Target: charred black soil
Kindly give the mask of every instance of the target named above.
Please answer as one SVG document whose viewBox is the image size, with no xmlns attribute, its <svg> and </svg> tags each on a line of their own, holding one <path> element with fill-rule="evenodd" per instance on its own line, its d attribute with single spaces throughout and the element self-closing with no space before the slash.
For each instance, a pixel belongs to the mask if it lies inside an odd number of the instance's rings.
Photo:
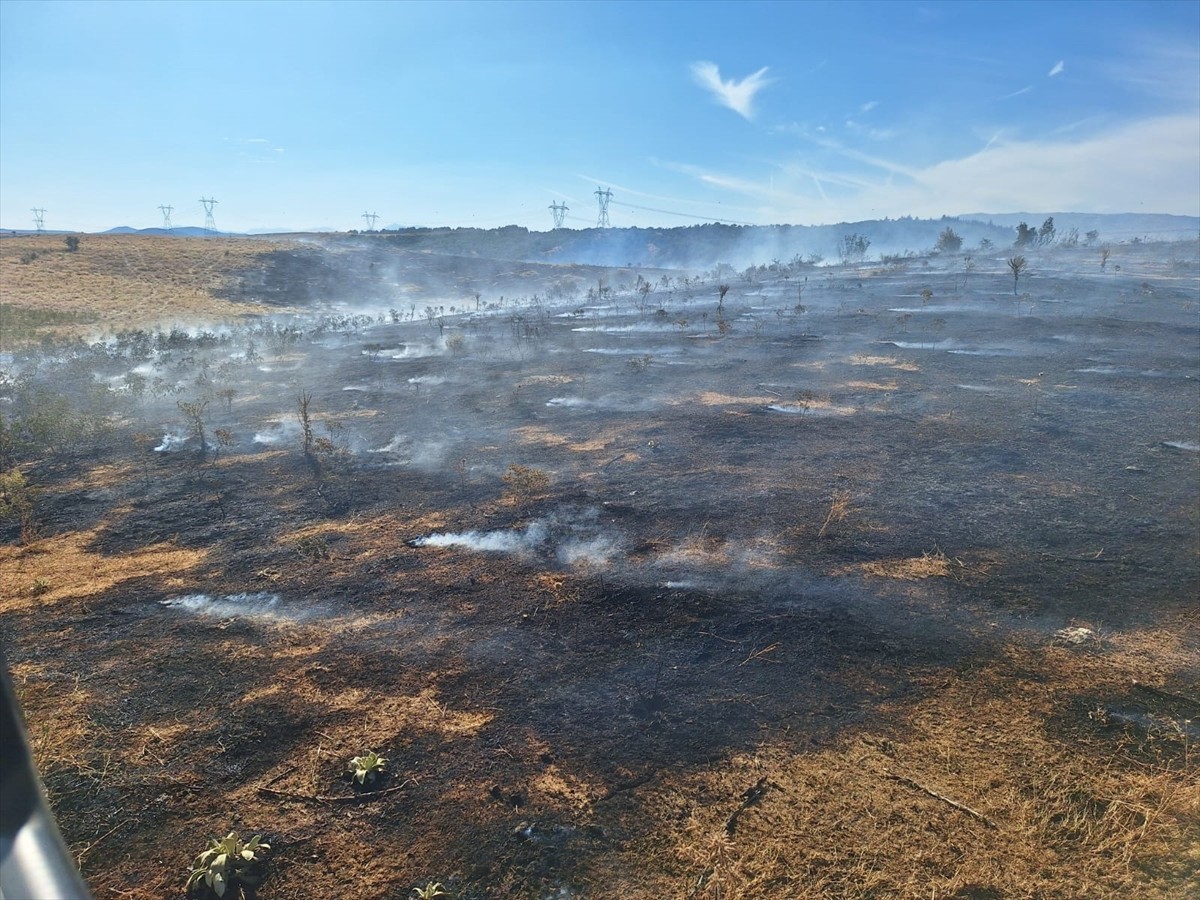
<svg viewBox="0 0 1200 900">
<path fill-rule="evenodd" d="M 1196 795 L 1200 662 L 1200 440 L 1197 247 L 1120 247 L 1122 271 L 1100 270 L 1090 251 L 1046 253 L 1014 300 L 1003 260 L 913 259 L 903 266 L 757 271 L 735 279 L 720 305 L 716 279 L 653 272 L 430 262 L 406 250 L 366 261 L 362 290 L 332 295 L 339 262 L 315 248 L 274 249 L 254 275 L 233 271 L 219 290 L 305 310 L 230 327 L 139 334 L 10 354 L 5 379 L 5 466 L 32 487 L 33 516 L 5 523 L 0 558 L 4 644 L 46 786 L 63 831 L 97 898 L 179 896 L 194 854 L 231 829 L 270 840 L 262 898 L 401 898 L 435 881 L 456 897 L 1181 897 L 1200 890 L 1200 797 Z M 349 759 L 371 749 L 390 760 L 377 789 L 356 792 L 344 776 Z M 451 269 L 464 278 L 435 298 L 436 275 Z"/>
</svg>

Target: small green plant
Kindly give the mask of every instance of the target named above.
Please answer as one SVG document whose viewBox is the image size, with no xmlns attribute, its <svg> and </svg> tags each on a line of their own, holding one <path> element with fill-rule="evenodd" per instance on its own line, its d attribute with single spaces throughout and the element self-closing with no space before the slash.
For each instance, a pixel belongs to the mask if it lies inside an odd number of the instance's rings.
<svg viewBox="0 0 1200 900">
<path fill-rule="evenodd" d="M 64 241 L 67 252 L 78 252 L 80 245 L 80 237 L 73 235 L 65 237 Z"/>
<path fill-rule="evenodd" d="M 241 886 L 253 887 L 261 878 L 261 851 L 270 849 L 269 845 L 261 842 L 259 835 L 244 843 L 239 838 L 237 832 L 231 831 L 223 840 L 212 839 L 207 849 L 198 855 L 193 863 L 185 888 L 188 893 L 196 892 L 223 897 L 230 887 L 237 888 Z"/>
<path fill-rule="evenodd" d="M 429 882 L 422 888 L 413 888 L 412 893 L 417 900 L 433 900 L 433 898 L 446 897 L 451 895 L 443 889 L 442 883 L 438 882 Z"/>
<path fill-rule="evenodd" d="M 354 782 L 363 786 L 373 782 L 382 776 L 387 770 L 388 759 L 372 751 L 351 759 L 349 765 L 349 772 Z"/>
<path fill-rule="evenodd" d="M 52 589 L 52 585 L 48 578 L 40 577 L 34 580 L 31 586 L 31 593 L 35 596 L 40 596 L 46 594 Z"/>
</svg>

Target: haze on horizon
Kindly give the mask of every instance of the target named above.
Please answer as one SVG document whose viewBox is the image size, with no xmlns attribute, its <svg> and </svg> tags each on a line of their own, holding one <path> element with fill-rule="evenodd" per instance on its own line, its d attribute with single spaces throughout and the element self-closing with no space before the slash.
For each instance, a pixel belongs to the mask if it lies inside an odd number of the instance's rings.
<svg viewBox="0 0 1200 900">
<path fill-rule="evenodd" d="M 596 224 L 596 187 L 611 187 L 613 226 L 673 226 L 709 221 L 814 224 L 887 217 L 1018 211 L 1133 212 L 1200 215 L 1200 6 L 1194 2 L 1014 3 L 415 3 L 37 2 L 8 0 L 0 5 L 0 228 L 29 229 L 33 207 L 44 208 L 47 229 L 88 231 L 162 225 L 159 205 L 170 204 L 176 227 L 203 224 L 200 197 L 215 197 L 217 227 L 229 231 L 363 228 L 363 211 L 379 213 L 378 228 L 405 225 L 550 228 L 550 203 L 567 203 L 571 228 Z"/>
</svg>

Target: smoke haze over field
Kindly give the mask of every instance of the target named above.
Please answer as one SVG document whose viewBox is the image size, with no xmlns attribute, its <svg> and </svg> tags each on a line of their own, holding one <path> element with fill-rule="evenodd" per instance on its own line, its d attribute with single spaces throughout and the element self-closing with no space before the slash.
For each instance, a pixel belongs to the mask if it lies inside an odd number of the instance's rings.
<svg viewBox="0 0 1200 900">
<path fill-rule="evenodd" d="M 223 231 L 333 230 L 420 225 L 550 229 L 550 204 L 565 204 L 567 227 L 585 228 L 598 222 L 597 188 L 611 188 L 611 224 L 647 228 L 700 222 L 813 224 L 1021 209 L 1196 214 L 1200 207 L 1200 40 L 1200 10 L 1194 2 L 1107 2 L 1100 17 L 1089 3 L 702 4 L 383 4 L 360 2 L 279 4 L 10 2 L 0 5 L 0 227 L 30 229 L 37 208 L 49 229 L 85 231 L 164 225 L 159 206 L 171 206 L 175 227 L 198 227 L 206 220 L 199 198 L 214 198 L 215 227 Z M 121 97 L 119 115 L 95 97 Z"/>
</svg>

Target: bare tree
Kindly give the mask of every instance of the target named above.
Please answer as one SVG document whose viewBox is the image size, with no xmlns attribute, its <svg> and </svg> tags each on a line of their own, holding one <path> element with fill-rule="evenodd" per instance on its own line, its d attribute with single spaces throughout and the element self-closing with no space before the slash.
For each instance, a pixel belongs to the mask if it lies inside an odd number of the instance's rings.
<svg viewBox="0 0 1200 900">
<path fill-rule="evenodd" d="M 1007 260 L 1008 265 L 1013 274 L 1014 280 L 1014 286 L 1013 291 L 1015 297 L 1017 294 L 1017 288 L 1020 275 L 1027 270 L 1027 260 L 1022 256 L 1017 256 Z"/>
</svg>

